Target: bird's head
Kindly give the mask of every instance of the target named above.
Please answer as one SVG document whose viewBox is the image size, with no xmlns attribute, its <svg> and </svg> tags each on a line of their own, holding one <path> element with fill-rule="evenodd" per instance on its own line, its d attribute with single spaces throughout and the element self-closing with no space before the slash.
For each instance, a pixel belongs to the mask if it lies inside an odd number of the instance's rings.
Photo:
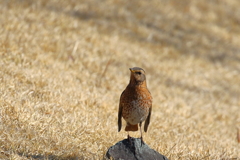
<svg viewBox="0 0 240 160">
<path fill-rule="evenodd" d="M 130 83 L 134 83 L 136 84 L 144 82 L 146 79 L 145 72 L 142 68 L 136 67 L 132 67 L 134 68 L 129 68 L 131 72 Z"/>
</svg>

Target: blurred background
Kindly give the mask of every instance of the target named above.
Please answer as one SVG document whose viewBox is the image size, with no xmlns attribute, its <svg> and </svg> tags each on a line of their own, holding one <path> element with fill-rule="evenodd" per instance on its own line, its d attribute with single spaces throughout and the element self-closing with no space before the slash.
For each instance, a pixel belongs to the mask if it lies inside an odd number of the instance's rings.
<svg viewBox="0 0 240 160">
<path fill-rule="evenodd" d="M 0 0 L 0 7 L 0 125 L 0 158 L 7 159 L 102 159 L 105 153 L 110 146 L 125 138 L 128 134 L 123 131 L 117 133 L 117 114 L 120 95 L 128 83 L 130 74 L 128 68 L 138 66 L 146 70 L 148 87 L 153 97 L 153 113 L 149 131 L 144 136 L 146 143 L 151 147 L 171 159 L 235 159 L 240 158 L 240 154 L 237 132 L 240 126 L 240 0 L 203 0 L 199 1 L 183 0 L 153 0 L 143 1 L 133 0 L 129 1 L 121 0 L 25 0 Z M 135 137 L 140 136 L 137 132 L 131 134 Z"/>
</svg>

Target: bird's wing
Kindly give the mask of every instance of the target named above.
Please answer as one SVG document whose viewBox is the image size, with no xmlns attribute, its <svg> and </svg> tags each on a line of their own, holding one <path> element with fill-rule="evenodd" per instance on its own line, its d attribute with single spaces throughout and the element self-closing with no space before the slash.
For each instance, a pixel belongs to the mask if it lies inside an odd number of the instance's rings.
<svg viewBox="0 0 240 160">
<path fill-rule="evenodd" d="M 152 108 L 152 104 L 149 109 L 149 113 L 144 125 L 144 131 L 147 132 L 148 126 L 150 122 L 151 114 Z"/>
<path fill-rule="evenodd" d="M 120 97 L 119 107 L 118 114 L 118 133 L 121 129 L 122 125 L 122 111 L 121 98 L 124 92 L 125 91 L 123 91 Z"/>
</svg>

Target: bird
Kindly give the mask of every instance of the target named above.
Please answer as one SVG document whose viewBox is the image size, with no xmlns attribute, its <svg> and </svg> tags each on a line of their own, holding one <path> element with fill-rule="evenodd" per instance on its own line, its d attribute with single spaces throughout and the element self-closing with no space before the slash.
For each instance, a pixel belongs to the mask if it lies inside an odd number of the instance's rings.
<svg viewBox="0 0 240 160">
<path fill-rule="evenodd" d="M 132 67 L 134 68 L 129 68 L 130 72 L 130 79 L 129 83 L 126 88 L 122 93 L 120 97 L 118 113 L 118 132 L 122 131 L 121 130 L 122 124 L 122 118 L 126 121 L 126 125 L 125 129 L 128 133 L 128 140 L 130 141 L 131 137 L 129 135 L 129 131 L 138 131 L 138 124 L 139 124 L 142 144 L 144 143 L 142 133 L 142 122 L 144 122 L 145 120 L 144 127 L 144 131 L 147 132 L 150 122 L 152 107 L 152 97 L 150 92 L 147 87 L 145 71 L 142 68 L 138 67 Z"/>
</svg>

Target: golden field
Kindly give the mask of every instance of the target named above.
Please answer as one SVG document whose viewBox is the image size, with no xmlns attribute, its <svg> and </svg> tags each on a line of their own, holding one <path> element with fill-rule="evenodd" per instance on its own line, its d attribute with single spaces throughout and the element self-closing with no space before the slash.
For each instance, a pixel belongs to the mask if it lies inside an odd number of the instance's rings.
<svg viewBox="0 0 240 160">
<path fill-rule="evenodd" d="M 237 141 L 237 130 L 240 126 L 240 0 L 203 0 L 199 1 L 181 0 L 155 0 L 143 1 L 133 0 L 129 1 L 119 0 L 77 0 L 0 0 L 0 153 L 0 159 L 103 159 L 108 148 L 128 136 L 125 131 L 117 132 L 117 117 L 119 98 L 128 83 L 130 73 L 128 68 L 136 66 L 141 67 L 146 71 L 148 87 L 152 94 L 153 100 L 153 108 L 150 126 L 148 132 L 144 134 L 144 141 L 151 147 L 172 160 L 235 160 L 240 159 L 240 145 Z M 140 132 L 129 134 L 134 137 L 140 137 Z"/>
</svg>

